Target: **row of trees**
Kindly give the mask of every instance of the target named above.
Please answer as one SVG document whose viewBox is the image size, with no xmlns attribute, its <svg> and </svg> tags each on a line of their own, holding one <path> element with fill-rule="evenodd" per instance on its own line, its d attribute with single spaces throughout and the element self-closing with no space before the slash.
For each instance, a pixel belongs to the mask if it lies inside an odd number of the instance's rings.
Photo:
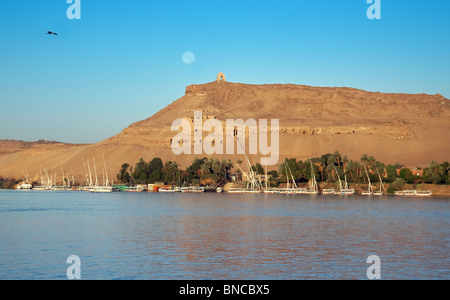
<svg viewBox="0 0 450 300">
<path fill-rule="evenodd" d="M 142 157 L 136 164 L 134 168 L 127 163 L 122 165 L 117 175 L 117 179 L 122 182 L 129 185 L 142 184 L 152 184 L 158 182 L 163 182 L 167 184 L 181 185 L 186 184 L 203 185 L 205 186 L 223 183 L 230 180 L 230 173 L 234 166 L 231 161 L 221 160 L 209 158 L 195 159 L 191 165 L 185 170 L 181 170 L 178 163 L 173 161 L 169 161 L 164 164 L 160 158 L 155 158 L 147 164 Z"/>
<path fill-rule="evenodd" d="M 445 183 L 446 184 L 450 184 L 450 163 L 446 161 L 441 164 L 437 163 L 437 162 L 433 161 L 428 168 L 424 168 L 423 173 L 423 179 L 426 183 L 441 184 Z"/>
<path fill-rule="evenodd" d="M 20 182 L 19 180 L 11 179 L 5 179 L 1 177 L 0 178 L 0 189 L 13 189 L 15 185 L 16 185 Z"/>
<path fill-rule="evenodd" d="M 307 161 L 298 161 L 294 158 L 286 159 L 278 168 L 280 175 L 280 181 L 284 183 L 287 179 L 287 176 L 291 177 L 291 173 L 295 180 L 299 182 L 306 182 L 311 179 L 312 174 L 315 174 L 317 180 L 323 181 L 334 182 L 338 181 L 338 177 L 342 179 L 346 177 L 349 182 L 368 182 L 365 168 L 367 169 L 367 173 L 371 181 L 378 181 L 379 177 L 378 174 L 384 174 L 386 166 L 383 163 L 378 161 L 372 156 L 363 155 L 359 161 L 350 160 L 345 156 L 336 151 L 332 154 L 328 153 L 319 157 L 313 158 Z M 311 173 L 311 163 L 314 170 Z M 393 175 L 393 180 L 396 176 Z"/>
<path fill-rule="evenodd" d="M 450 165 L 447 161 L 441 164 L 433 161 L 429 167 L 423 169 L 423 175 L 419 176 L 411 170 L 398 163 L 386 165 L 373 157 L 365 154 L 357 161 L 352 160 L 337 151 L 304 161 L 298 161 L 294 158 L 287 159 L 278 166 L 278 170 L 272 170 L 268 172 L 272 179 L 271 184 L 276 186 L 293 178 L 297 183 L 308 182 L 314 174 L 318 181 L 327 182 L 335 182 L 346 177 L 349 183 L 368 183 L 367 175 L 372 182 L 378 182 L 381 175 L 383 182 L 400 184 L 400 182 L 412 184 L 420 182 L 438 184 L 450 184 Z M 158 182 L 164 182 L 168 184 L 183 185 L 181 184 L 210 185 L 224 183 L 230 180 L 231 173 L 235 165 L 230 161 L 209 158 L 195 159 L 190 166 L 183 171 L 177 162 L 169 161 L 164 164 L 160 158 L 155 158 L 147 163 L 142 158 L 136 164 L 134 168 L 128 164 L 123 164 L 117 175 L 117 180 L 127 184 L 146 184 Z M 264 174 L 266 170 L 258 163 L 252 166 L 253 171 L 258 174 Z M 239 178 L 241 168 L 246 170 L 241 160 L 235 161 L 239 167 L 235 171 Z"/>
<path fill-rule="evenodd" d="M 316 158 L 311 159 L 313 165 L 315 176 L 323 181 L 334 182 L 341 178 L 347 177 L 349 182 L 360 183 L 368 183 L 367 176 L 373 182 L 379 181 L 379 174 L 382 178 L 383 182 L 392 183 L 401 180 L 405 183 L 411 184 L 416 183 L 445 184 L 450 184 L 450 162 L 444 162 L 440 164 L 434 161 L 428 167 L 423 169 L 419 168 L 415 169 L 415 172 L 399 163 L 386 165 L 373 157 L 365 154 L 357 161 L 350 160 L 336 151 L 332 154 L 326 154 Z M 310 161 L 296 161 L 296 159 L 287 159 L 284 163 L 279 166 L 279 170 L 282 182 L 286 182 L 286 170 L 290 170 L 298 182 L 308 181 L 311 177 L 311 165 Z M 421 169 L 424 172 L 416 172 Z"/>
</svg>

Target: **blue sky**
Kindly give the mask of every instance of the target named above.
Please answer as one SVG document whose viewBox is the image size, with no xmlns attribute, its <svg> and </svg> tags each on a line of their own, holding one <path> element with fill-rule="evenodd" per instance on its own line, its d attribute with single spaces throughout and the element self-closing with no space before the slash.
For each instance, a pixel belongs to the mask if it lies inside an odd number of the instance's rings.
<svg viewBox="0 0 450 300">
<path fill-rule="evenodd" d="M 23 1 L 0 1 L 0 139 L 20 139 L 30 141 L 41 139 L 75 143 L 88 143 L 100 141 L 118 133 L 132 123 L 149 117 L 183 95 L 187 85 L 212 82 L 220 71 L 225 73 L 228 81 L 253 84 L 286 83 L 320 86 L 347 86 L 370 91 L 441 94 L 450 99 L 450 1 L 439 0 L 421 1 L 381 0 L 381 20 L 369 20 L 365 14 L 370 5 L 364 0 L 288 0 L 268 1 L 240 0 L 214 1 L 130 0 L 126 1 L 81 0 L 81 20 L 68 20 L 66 12 L 70 5 L 65 0 Z M 183 63 L 182 56 L 187 50 L 195 54 L 195 61 L 191 64 Z M 58 37 L 43 34 L 49 30 L 57 32 Z"/>
</svg>

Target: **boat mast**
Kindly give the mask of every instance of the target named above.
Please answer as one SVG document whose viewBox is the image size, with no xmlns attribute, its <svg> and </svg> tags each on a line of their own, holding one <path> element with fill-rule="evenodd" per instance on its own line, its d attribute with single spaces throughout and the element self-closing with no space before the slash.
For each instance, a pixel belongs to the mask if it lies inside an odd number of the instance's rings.
<svg viewBox="0 0 450 300">
<path fill-rule="evenodd" d="M 246 161 L 249 169 L 249 173 L 251 176 L 251 181 L 252 189 L 256 189 L 258 188 L 258 184 L 257 183 L 255 174 L 252 169 L 250 161 L 247 155 L 245 155 Z"/>
<path fill-rule="evenodd" d="M 290 187 L 290 184 L 289 177 L 286 164 L 286 159 L 284 163 L 284 164 L 286 176 L 287 182 L 287 189 L 291 188 Z"/>
<path fill-rule="evenodd" d="M 344 188 L 347 189 L 349 188 L 348 185 L 346 174 L 345 169 L 345 164 L 343 164 L 343 170 L 344 174 L 345 182 Z"/>
<path fill-rule="evenodd" d="M 369 185 L 368 192 L 371 193 L 373 192 L 372 189 L 371 183 L 367 170 L 365 163 L 363 161 L 363 164 L 365 169 L 366 177 L 367 175 Z"/>
<path fill-rule="evenodd" d="M 44 186 L 43 181 L 42 170 L 42 166 L 40 166 L 40 181 L 41 187 Z"/>
<path fill-rule="evenodd" d="M 62 183 L 63 183 L 62 185 L 65 189 L 66 185 L 65 176 L 62 164 L 61 166 L 62 174 Z"/>
<path fill-rule="evenodd" d="M 297 188 L 297 186 L 293 175 L 290 169 L 289 165 L 287 166 L 289 173 L 290 173 L 294 188 Z"/>
<path fill-rule="evenodd" d="M 98 187 L 98 179 L 96 167 L 95 161 L 95 157 L 93 157 L 94 168 L 95 174 L 95 186 Z"/>
<path fill-rule="evenodd" d="M 108 175 L 106 167 L 106 165 L 104 157 L 103 158 L 103 163 L 106 175 L 106 179 L 105 186 L 109 186 L 109 182 Z"/>
<path fill-rule="evenodd" d="M 380 182 L 380 193 L 384 192 L 385 188 L 384 187 L 384 183 L 383 185 L 382 179 L 377 167 L 376 168 L 379 178 Z"/>
<path fill-rule="evenodd" d="M 86 179 L 86 186 L 89 186 L 89 181 L 88 174 L 85 161 L 84 160 L 84 156 L 82 159 L 85 171 Z"/>
<path fill-rule="evenodd" d="M 267 175 L 267 165 L 265 165 L 265 186 L 266 190 L 268 190 Z"/>
<path fill-rule="evenodd" d="M 339 173 L 338 173 L 336 168 L 334 164 L 333 165 L 334 168 L 339 181 L 339 191 L 342 191 L 342 184 Z"/>
<path fill-rule="evenodd" d="M 312 188 L 315 193 L 318 189 L 317 183 L 314 170 L 311 158 L 310 160 L 311 168 L 311 172 Z"/>
<path fill-rule="evenodd" d="M 248 175 L 247 176 L 247 172 L 246 174 L 241 167 L 235 162 L 235 163 L 238 167 L 240 170 L 243 176 L 245 176 L 250 182 L 250 179 Z"/>
<path fill-rule="evenodd" d="M 89 175 L 89 184 L 88 184 L 91 188 L 93 185 L 92 175 L 91 173 L 89 160 L 87 160 L 88 169 Z"/>
</svg>

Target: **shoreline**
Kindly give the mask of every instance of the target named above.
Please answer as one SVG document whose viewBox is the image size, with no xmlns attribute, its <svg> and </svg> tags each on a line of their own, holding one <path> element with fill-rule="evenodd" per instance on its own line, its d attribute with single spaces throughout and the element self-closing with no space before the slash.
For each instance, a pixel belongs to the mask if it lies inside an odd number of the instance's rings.
<svg viewBox="0 0 450 300">
<path fill-rule="evenodd" d="M 402 190 L 417 190 L 419 191 L 428 190 L 432 192 L 432 196 L 424 196 L 424 198 L 443 197 L 450 197 L 450 185 L 423 184 L 405 184 Z M 355 195 L 346 195 L 349 196 L 368 196 L 361 193 L 367 189 L 367 184 L 350 184 L 350 188 L 355 188 Z M 421 196 L 412 197 L 408 196 L 400 196 L 390 193 L 385 192 L 382 196 L 390 196 L 406 198 L 416 198 Z M 0 191 L 33 191 L 32 189 L 26 190 L 19 190 L 15 188 L 0 188 Z M 324 185 L 321 182 L 319 190 L 322 191 L 323 189 L 330 188 L 334 187 L 334 185 L 325 183 Z M 228 193 L 227 190 L 233 188 L 233 183 L 230 183 L 224 188 L 223 193 Z M 76 188 L 71 190 L 65 190 L 68 191 L 80 191 Z M 305 188 L 308 186 L 298 186 L 301 188 Z M 320 191 L 318 195 L 323 195 Z M 370 197 L 375 197 L 377 196 L 371 195 Z M 53 190 L 49 190 L 50 192 Z"/>
</svg>

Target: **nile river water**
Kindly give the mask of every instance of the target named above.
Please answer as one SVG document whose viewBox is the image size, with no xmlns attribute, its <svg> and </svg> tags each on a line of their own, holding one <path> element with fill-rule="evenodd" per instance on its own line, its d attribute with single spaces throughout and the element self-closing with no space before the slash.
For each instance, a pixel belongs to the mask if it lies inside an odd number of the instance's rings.
<svg viewBox="0 0 450 300">
<path fill-rule="evenodd" d="M 147 279 L 154 280 L 178 279 L 201 280 L 205 279 L 260 280 L 341 279 L 367 279 L 368 257 L 372 255 L 380 256 L 381 279 L 450 279 L 450 198 L 423 198 L 340 196 L 251 195 L 206 193 L 198 194 L 119 193 L 101 194 L 75 192 L 0 191 L 0 279 L 67 279 L 66 271 L 71 266 L 66 261 L 69 256 L 76 255 L 81 259 L 81 279 Z"/>
</svg>

